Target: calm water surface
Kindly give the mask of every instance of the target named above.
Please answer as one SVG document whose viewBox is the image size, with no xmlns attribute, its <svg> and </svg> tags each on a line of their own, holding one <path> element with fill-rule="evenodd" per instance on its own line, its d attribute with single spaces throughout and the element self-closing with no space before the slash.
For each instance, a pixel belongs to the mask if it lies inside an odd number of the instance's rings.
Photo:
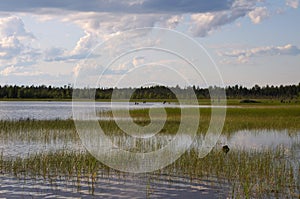
<svg viewBox="0 0 300 199">
<path fill-rule="evenodd" d="M 0 101 L 0 120 L 8 120 L 29 119 L 43 120 L 64 119 L 68 119 L 72 118 L 73 113 L 72 112 L 72 102 L 62 102 L 50 101 L 52 102 L 36 101 L 31 102 L 29 101 Z M 180 108 L 189 107 L 211 107 L 204 105 L 199 106 L 197 105 L 181 105 L 181 106 L 174 104 L 152 103 L 146 102 L 148 103 L 141 103 L 137 105 L 133 103 L 117 102 L 113 102 L 113 105 L 109 102 L 95 102 L 95 110 L 100 111 L 110 110 L 112 105 L 113 108 L 122 109 L 128 108 L 131 109 L 138 108 L 161 107 L 182 107 Z M 93 103 L 80 102 L 76 102 L 76 105 L 81 107 L 84 110 L 85 107 L 89 107 L 94 105 Z"/>
</svg>

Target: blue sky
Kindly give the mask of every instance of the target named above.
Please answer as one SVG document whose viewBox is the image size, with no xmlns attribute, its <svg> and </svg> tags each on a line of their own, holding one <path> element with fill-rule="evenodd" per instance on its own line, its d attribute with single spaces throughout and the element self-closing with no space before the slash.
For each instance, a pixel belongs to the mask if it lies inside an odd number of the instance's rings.
<svg viewBox="0 0 300 199">
<path fill-rule="evenodd" d="M 298 84 L 300 71 L 300 29 L 299 22 L 300 16 L 298 0 L 226 0 L 222 1 L 218 0 L 205 1 L 201 0 L 94 0 L 87 1 L 71 0 L 29 0 L 25 1 L 11 0 L 0 2 L 0 84 L 35 85 L 45 84 L 59 86 L 67 84 L 73 84 L 78 76 L 78 64 L 87 59 L 96 60 L 94 56 L 86 57 L 98 44 L 116 36 L 122 32 L 137 28 L 150 27 L 158 27 L 172 29 L 185 34 L 194 39 L 208 51 L 218 68 L 225 85 L 241 84 L 249 87 L 255 84 L 263 85 Z M 145 65 L 151 54 L 139 52 L 119 61 L 113 72 L 104 77 L 105 81 L 100 81 L 102 86 L 114 86 L 119 79 L 140 65 Z M 154 56 L 152 52 L 152 60 L 146 71 L 134 77 L 130 76 L 131 80 L 141 81 L 149 76 L 159 76 L 162 72 L 153 63 L 154 57 L 157 61 L 157 65 L 163 64 L 178 70 L 187 77 L 191 79 L 190 84 L 201 84 L 201 81 L 192 81 L 194 72 L 187 70 L 185 65 L 181 63 L 181 68 L 168 56 Z M 166 77 L 165 84 L 187 86 L 186 83 Z"/>
</svg>

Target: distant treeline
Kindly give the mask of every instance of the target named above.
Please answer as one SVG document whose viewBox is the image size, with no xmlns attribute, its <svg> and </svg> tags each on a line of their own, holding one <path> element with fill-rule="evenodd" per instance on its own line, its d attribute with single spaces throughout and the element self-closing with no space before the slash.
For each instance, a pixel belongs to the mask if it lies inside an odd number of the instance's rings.
<svg viewBox="0 0 300 199">
<path fill-rule="evenodd" d="M 5 99 L 72 99 L 72 91 L 76 91 L 77 96 L 84 98 L 110 99 L 114 90 L 117 98 L 129 98 L 131 95 L 131 99 L 176 99 L 176 96 L 188 97 L 193 91 L 199 99 L 210 98 L 209 89 L 216 90 L 222 90 L 218 87 L 202 88 L 194 86 L 193 87 L 181 88 L 179 86 L 173 87 L 156 86 L 148 87 L 143 87 L 135 89 L 131 88 L 97 88 L 94 94 L 93 89 L 89 88 L 76 89 L 74 90 L 70 85 L 61 87 L 43 86 L 45 85 L 37 86 L 12 86 L 7 85 L 3 86 L 0 86 L 0 98 Z M 300 83 L 297 85 L 265 86 L 261 87 L 256 85 L 251 88 L 249 88 L 237 85 L 233 86 L 229 86 L 225 88 L 227 96 L 227 98 L 238 98 L 236 99 L 246 98 L 263 99 L 261 98 L 276 99 L 294 99 L 300 97 Z"/>
</svg>

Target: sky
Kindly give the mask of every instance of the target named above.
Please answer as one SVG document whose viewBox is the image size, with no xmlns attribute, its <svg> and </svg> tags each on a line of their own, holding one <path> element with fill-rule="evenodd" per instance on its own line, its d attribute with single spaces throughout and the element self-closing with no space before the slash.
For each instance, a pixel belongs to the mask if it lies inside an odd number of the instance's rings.
<svg viewBox="0 0 300 199">
<path fill-rule="evenodd" d="M 52 85 L 57 86 L 82 84 L 82 86 L 120 87 L 137 86 L 156 84 L 188 86 L 193 85 L 207 86 L 215 84 L 253 86 L 257 84 L 262 86 L 267 85 L 298 84 L 300 71 L 300 24 L 299 0 L 170 0 L 91 0 L 87 1 L 73 0 L 7 0 L 0 3 L 0 85 Z M 157 50 L 159 46 L 168 49 L 167 51 Z M 194 46 L 193 42 L 197 43 L 199 50 Z M 198 70 L 192 68 L 191 61 Z M 107 64 L 114 60 L 108 69 Z"/>
</svg>

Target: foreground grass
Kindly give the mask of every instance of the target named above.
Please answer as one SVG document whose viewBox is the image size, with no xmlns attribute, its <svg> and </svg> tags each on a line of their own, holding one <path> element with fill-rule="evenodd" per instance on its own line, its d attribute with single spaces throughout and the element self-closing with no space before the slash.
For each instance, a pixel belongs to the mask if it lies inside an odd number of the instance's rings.
<svg viewBox="0 0 300 199">
<path fill-rule="evenodd" d="M 227 194 L 234 198 L 266 198 L 273 197 L 280 198 L 284 197 L 291 198 L 298 198 L 300 189 L 300 162 L 292 152 L 286 159 L 287 151 L 281 148 L 275 150 L 253 151 L 231 151 L 227 154 L 215 149 L 203 159 L 198 158 L 198 153 L 194 150 L 187 152 L 173 164 L 165 168 L 149 174 L 158 176 L 162 175 L 173 176 L 171 175 L 182 176 L 194 182 L 198 180 L 209 180 L 216 177 L 220 182 L 220 186 L 229 186 L 231 191 Z M 12 174 L 21 179 L 26 179 L 26 177 L 41 179 L 54 182 L 61 179 L 77 181 L 79 187 L 82 181 L 89 181 L 92 188 L 99 178 L 107 176 L 114 173 L 122 177 L 123 173 L 112 169 L 102 164 L 89 154 L 84 152 L 78 153 L 74 152 L 68 153 L 63 151 L 52 153 L 32 155 L 24 159 L 5 160 L 0 156 L 0 173 L 5 174 Z"/>
</svg>

